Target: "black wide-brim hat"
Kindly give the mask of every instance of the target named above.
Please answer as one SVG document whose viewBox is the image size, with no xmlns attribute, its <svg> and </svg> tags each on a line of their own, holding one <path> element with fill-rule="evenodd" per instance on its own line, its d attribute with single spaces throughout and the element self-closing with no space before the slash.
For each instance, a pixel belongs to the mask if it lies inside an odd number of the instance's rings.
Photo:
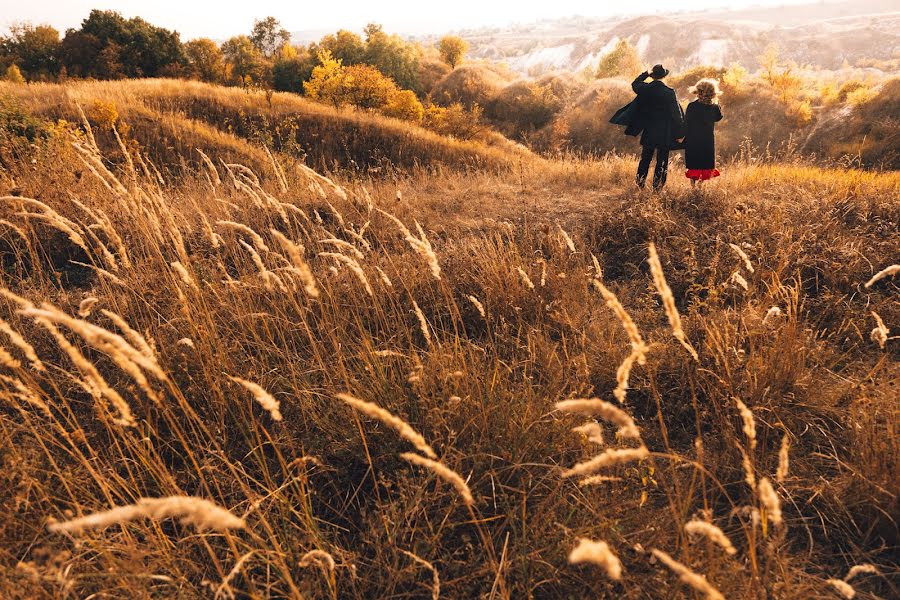
<svg viewBox="0 0 900 600">
<path fill-rule="evenodd" d="M 661 79 L 665 77 L 669 74 L 669 70 L 665 69 L 661 64 L 656 64 L 658 65 L 654 65 L 650 73 L 651 77 L 658 79 Z"/>
</svg>

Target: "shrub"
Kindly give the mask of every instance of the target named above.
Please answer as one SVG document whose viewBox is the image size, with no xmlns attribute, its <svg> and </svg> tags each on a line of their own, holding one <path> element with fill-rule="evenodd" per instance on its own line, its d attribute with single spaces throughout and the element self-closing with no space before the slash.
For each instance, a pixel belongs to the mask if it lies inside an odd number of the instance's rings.
<svg viewBox="0 0 900 600">
<path fill-rule="evenodd" d="M 9 82 L 19 84 L 25 83 L 25 80 L 20 70 L 17 65 L 13 64 L 6 69 L 3 80 Z"/>
<path fill-rule="evenodd" d="M 458 103 L 469 109 L 476 105 L 484 106 L 506 86 L 508 79 L 492 68 L 484 65 L 463 65 L 450 72 L 446 77 L 437 83 L 432 91 L 432 101 L 440 105 L 448 106 Z"/>
<path fill-rule="evenodd" d="M 503 89 L 486 107 L 486 115 L 502 132 L 511 137 L 519 138 L 523 135 L 541 128 L 548 124 L 563 107 L 563 100 L 554 93 L 550 85 L 527 81 L 521 81 L 512 84 Z"/>
<path fill-rule="evenodd" d="M 622 38 L 612 50 L 601 58 L 596 71 L 597 78 L 611 78 L 623 76 L 629 77 L 633 77 L 640 73 L 644 68 L 643 63 L 635 47 L 626 40 Z"/>
<path fill-rule="evenodd" d="M 411 90 L 403 90 L 393 93 L 382 112 L 388 116 L 417 123 L 421 122 L 424 118 L 425 110 L 422 104 Z"/>
<path fill-rule="evenodd" d="M 395 83 L 390 79 L 386 77 L 376 68 L 368 65 L 352 65 L 342 69 L 340 87 L 342 96 L 339 104 L 347 104 L 366 109 L 379 109 L 387 105 L 392 96 L 399 91 Z"/>
<path fill-rule="evenodd" d="M 477 136 L 483 129 L 480 120 L 482 113 L 482 109 L 476 105 L 468 109 L 458 102 L 446 107 L 431 104 L 425 108 L 423 125 L 427 128 L 440 134 L 461 139 L 471 139 Z"/>
</svg>

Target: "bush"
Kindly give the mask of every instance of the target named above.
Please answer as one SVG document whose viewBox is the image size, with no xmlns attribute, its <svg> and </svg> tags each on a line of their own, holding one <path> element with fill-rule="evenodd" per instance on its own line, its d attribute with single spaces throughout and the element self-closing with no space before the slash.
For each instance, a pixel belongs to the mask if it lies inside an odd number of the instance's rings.
<svg viewBox="0 0 900 600">
<path fill-rule="evenodd" d="M 503 89 L 486 107 L 486 115 L 506 136 L 520 138 L 547 125 L 563 107 L 563 100 L 556 95 L 549 84 L 541 84 L 529 81 L 521 81 L 512 84 Z"/>
<path fill-rule="evenodd" d="M 621 39 L 611 51 L 602 57 L 597 67 L 596 76 L 599 78 L 611 78 L 623 76 L 631 78 L 634 77 L 644 69 L 643 63 L 635 47 L 630 44 L 627 40 Z"/>
<path fill-rule="evenodd" d="M 444 107 L 432 104 L 425 108 L 423 125 L 427 128 L 440 134 L 461 139 L 471 139 L 480 134 L 483 128 L 480 122 L 482 111 L 476 104 L 472 109 L 468 109 L 459 103 L 454 103 L 448 107 Z"/>
<path fill-rule="evenodd" d="M 425 112 L 424 106 L 422 104 L 411 90 L 402 90 L 394 93 L 389 100 L 382 112 L 388 116 L 412 122 L 419 123 L 423 120 Z"/>
<path fill-rule="evenodd" d="M 20 84 L 25 83 L 25 80 L 19 68 L 14 63 L 6 69 L 3 80 L 11 83 Z"/>
<path fill-rule="evenodd" d="M 476 105 L 484 106 L 502 90 L 509 80 L 492 68 L 482 65 L 463 65 L 452 71 L 443 79 L 437 83 L 432 91 L 432 101 L 441 106 L 450 106 L 458 103 L 469 109 Z"/>
</svg>

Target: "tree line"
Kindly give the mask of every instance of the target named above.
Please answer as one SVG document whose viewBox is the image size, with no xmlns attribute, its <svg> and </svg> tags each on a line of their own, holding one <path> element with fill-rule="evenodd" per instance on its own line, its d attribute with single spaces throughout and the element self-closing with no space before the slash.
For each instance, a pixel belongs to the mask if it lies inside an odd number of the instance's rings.
<svg viewBox="0 0 900 600">
<path fill-rule="evenodd" d="M 251 86 L 302 94 L 315 69 L 334 59 L 344 67 L 367 64 L 402 89 L 423 97 L 429 86 L 461 62 L 466 50 L 465 41 L 452 36 L 442 39 L 436 48 L 422 46 L 386 32 L 377 24 L 369 24 L 362 34 L 341 30 L 309 45 L 291 44 L 291 35 L 273 16 L 257 20 L 248 34 L 235 36 L 220 44 L 206 37 L 182 42 L 178 32 L 153 25 L 138 17 L 127 19 L 115 11 L 92 10 L 79 29 L 68 29 L 62 37 L 55 28 L 46 25 L 18 24 L 11 27 L 9 35 L 0 37 L 0 72 L 6 79 L 18 81 L 57 81 L 73 78 L 116 79 L 150 77 L 171 77 L 200 80 L 216 84 Z"/>
</svg>

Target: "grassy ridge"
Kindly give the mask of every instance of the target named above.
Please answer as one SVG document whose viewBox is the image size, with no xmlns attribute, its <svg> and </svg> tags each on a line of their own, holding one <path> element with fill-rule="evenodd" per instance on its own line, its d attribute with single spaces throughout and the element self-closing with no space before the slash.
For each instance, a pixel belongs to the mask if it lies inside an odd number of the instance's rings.
<svg viewBox="0 0 900 600">
<path fill-rule="evenodd" d="M 0 174 L 0 192 L 10 188 L 43 204 L 6 196 L 0 209 L 4 288 L 37 306 L 44 302 L 141 345 L 166 376 L 140 381 L 116 353 L 79 332 L 83 325 L 57 326 L 127 404 L 135 425 L 116 424 L 122 413 L 45 325 L 35 321 L 9 293 L 0 302 L 0 316 L 32 346 L 46 369 L 38 372 L 18 345 L 2 340 L 13 361 L 0 368 L 0 596 L 15 598 L 77 596 L 200 597 L 430 597 L 435 583 L 427 561 L 438 575 L 442 597 L 674 597 L 687 589 L 648 552 L 661 548 L 699 573 L 727 597 L 824 598 L 852 564 L 873 563 L 882 575 L 863 574 L 851 581 L 862 599 L 896 593 L 897 425 L 898 345 L 892 338 L 883 349 L 869 337 L 875 311 L 892 330 L 900 324 L 896 278 L 861 285 L 900 256 L 900 175 L 788 165 L 730 165 L 722 179 L 700 194 L 676 177 L 665 195 L 638 194 L 631 185 L 633 163 L 622 159 L 559 162 L 528 158 L 508 170 L 421 170 L 377 180 L 342 171 L 336 185 L 303 171 L 283 153 L 279 170 L 262 149 L 149 97 L 137 101 L 136 82 L 103 84 L 133 130 L 148 131 L 162 113 L 159 139 L 133 134 L 148 154 L 181 153 L 188 168 L 174 169 L 162 181 L 132 153 L 133 172 L 119 156 L 114 172 L 90 171 L 62 135 L 28 148 Z M 596 279 L 617 296 L 649 346 L 645 365 L 635 364 L 623 409 L 635 419 L 641 441 L 622 439 L 600 418 L 607 448 L 646 446 L 650 457 L 600 471 L 619 480 L 586 487 L 561 473 L 605 450 L 571 429 L 590 420 L 555 410 L 557 400 L 597 396 L 610 401 L 630 339 L 595 287 Z M 171 519 L 147 520 L 69 535 L 49 532 L 45 525 L 150 497 L 200 496 L 245 519 L 246 529 L 205 533 Z M 374 403 L 409 423 L 473 492 L 471 511 L 450 484 L 400 458 L 413 447 L 382 423 L 356 412 L 337 397 L 344 392 Z M 580 537 L 606 541 L 624 565 L 621 582 L 566 559 Z M 696 361 L 673 337 L 646 260 L 654 242 Z M 734 557 L 682 533 L 686 521 L 710 518 L 737 547 Z M 772 479 L 785 521 L 777 525 L 760 492 L 748 487 L 742 448 L 756 480 Z M 257 383 L 280 404 L 281 422 L 232 376 Z M 319 296 L 310 296 L 302 270 L 279 236 L 301 245 Z M 753 449 L 735 399 L 748 405 L 756 422 Z M 49 85 L 28 101 L 36 112 L 54 107 Z M 789 442 L 789 470 L 782 482 L 775 477 L 783 439 Z M 215 174 L 191 149 L 206 139 Z M 245 159 L 262 177 L 219 163 Z M 184 108 L 191 91 L 159 93 Z M 336 567 L 308 558 L 313 549 L 329 553 Z M 210 107 L 200 86 L 196 104 Z M 745 252 L 753 272 L 729 243 Z M 123 332 L 119 316 L 137 333 Z"/>
</svg>

